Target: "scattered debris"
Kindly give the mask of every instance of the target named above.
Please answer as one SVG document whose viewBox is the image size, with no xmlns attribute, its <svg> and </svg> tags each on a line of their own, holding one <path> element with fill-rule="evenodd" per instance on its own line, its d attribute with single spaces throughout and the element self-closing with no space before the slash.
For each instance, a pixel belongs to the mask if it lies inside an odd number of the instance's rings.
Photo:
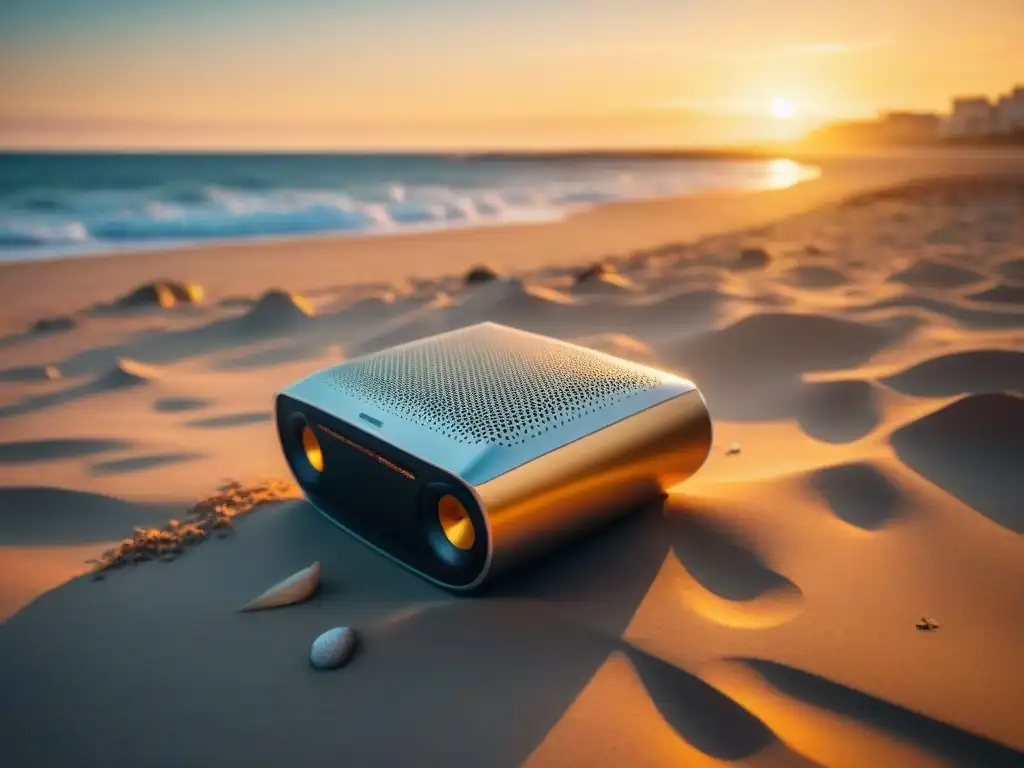
<svg viewBox="0 0 1024 768">
<path fill-rule="evenodd" d="M 301 494 L 297 486 L 290 481 L 270 480 L 265 482 L 248 486 L 232 481 L 219 488 L 219 493 L 201 501 L 190 509 L 181 520 L 173 519 L 161 528 L 135 528 L 132 537 L 124 539 L 115 547 L 104 552 L 99 559 L 86 561 L 92 566 L 93 577 L 101 580 L 103 571 L 148 560 L 170 561 L 181 555 L 187 547 L 202 541 L 215 531 L 225 533 L 233 526 L 233 519 L 264 503 L 299 498 Z"/>
<path fill-rule="evenodd" d="M 270 588 L 241 608 L 241 612 L 246 612 L 262 610 L 290 605 L 306 600 L 315 592 L 319 585 L 321 570 L 321 564 L 317 561 Z"/>
<path fill-rule="evenodd" d="M 726 456 L 738 455 L 741 451 L 741 445 L 737 442 L 733 442 L 726 451 Z"/>
<path fill-rule="evenodd" d="M 349 627 L 342 626 L 328 630 L 315 639 L 311 646 L 309 658 L 313 667 L 317 669 L 335 669 L 346 663 L 351 657 L 355 649 L 357 638 L 355 631 Z"/>
<path fill-rule="evenodd" d="M 916 624 L 916 628 L 921 631 L 933 631 L 938 629 L 939 625 L 930 619 L 925 617 L 921 619 L 920 623 Z"/>
</svg>

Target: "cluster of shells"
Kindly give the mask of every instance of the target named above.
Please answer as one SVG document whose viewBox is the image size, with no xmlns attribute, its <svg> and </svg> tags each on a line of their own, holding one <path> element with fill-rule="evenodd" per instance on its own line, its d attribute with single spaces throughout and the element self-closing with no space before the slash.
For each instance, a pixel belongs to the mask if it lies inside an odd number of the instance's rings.
<svg viewBox="0 0 1024 768">
<path fill-rule="evenodd" d="M 99 559 L 89 561 L 95 578 L 101 579 L 105 570 L 149 560 L 170 561 L 183 554 L 186 548 L 207 538 L 215 532 L 226 536 L 233 525 L 233 519 L 264 503 L 298 498 L 301 492 L 293 482 L 275 479 L 256 484 L 246 485 L 233 481 L 221 486 L 216 494 L 199 502 L 186 512 L 182 520 L 172 519 L 161 528 L 135 528 L 132 536 L 102 554 Z"/>
</svg>

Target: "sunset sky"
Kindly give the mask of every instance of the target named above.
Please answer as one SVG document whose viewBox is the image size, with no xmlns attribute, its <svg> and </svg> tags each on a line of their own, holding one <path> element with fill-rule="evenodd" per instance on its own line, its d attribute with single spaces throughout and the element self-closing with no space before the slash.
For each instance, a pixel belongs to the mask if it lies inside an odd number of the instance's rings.
<svg viewBox="0 0 1024 768">
<path fill-rule="evenodd" d="M 791 137 L 822 120 L 869 115 L 887 108 L 943 110 L 953 94 L 997 94 L 1024 80 L 1024 0 L 505 0 L 173 0 L 11 0 L 0 5 L 0 146 L 151 148 L 452 148 L 632 146 L 707 146 Z M 792 105 L 791 119 L 772 118 L 772 99 Z"/>
</svg>

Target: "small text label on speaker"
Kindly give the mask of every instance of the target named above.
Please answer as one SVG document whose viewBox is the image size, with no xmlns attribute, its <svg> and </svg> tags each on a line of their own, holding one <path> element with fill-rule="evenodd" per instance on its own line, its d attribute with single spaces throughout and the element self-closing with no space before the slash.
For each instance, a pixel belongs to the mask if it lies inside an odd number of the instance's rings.
<svg viewBox="0 0 1024 768">
<path fill-rule="evenodd" d="M 383 425 L 382 421 L 368 415 L 368 414 L 360 412 L 359 414 L 359 418 L 381 429 Z"/>
</svg>

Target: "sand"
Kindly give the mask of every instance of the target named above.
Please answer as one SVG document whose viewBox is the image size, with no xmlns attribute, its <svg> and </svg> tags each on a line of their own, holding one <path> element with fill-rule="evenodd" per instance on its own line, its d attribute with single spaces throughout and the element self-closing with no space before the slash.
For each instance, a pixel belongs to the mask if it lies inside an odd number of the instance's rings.
<svg viewBox="0 0 1024 768">
<path fill-rule="evenodd" d="M 1020 493 L 1024 448 L 1024 162 L 999 155 L 832 160 L 821 180 L 793 190 L 612 206 L 556 224 L 378 239 L 306 239 L 0 267 L 0 666 L 0 764 L 16 766 L 348 765 L 359 766 L 1016 766 L 1024 764 L 1024 511 Z M 246 486 L 288 476 L 272 426 L 271 393 L 303 374 L 368 350 L 486 319 L 554 335 L 690 376 L 703 389 L 716 423 L 715 446 L 706 468 L 660 503 L 474 598 L 455 597 L 411 576 L 333 528 L 300 499 L 269 500 L 171 558 L 105 570 L 97 581 L 88 563 L 143 528 L 165 526 L 233 479 Z M 303 604 L 248 615 L 237 609 L 278 581 L 319 560 L 321 589 Z M 363 638 L 355 658 L 342 670 L 317 673 L 307 662 L 311 640 L 333 626 L 353 626 Z"/>
</svg>

